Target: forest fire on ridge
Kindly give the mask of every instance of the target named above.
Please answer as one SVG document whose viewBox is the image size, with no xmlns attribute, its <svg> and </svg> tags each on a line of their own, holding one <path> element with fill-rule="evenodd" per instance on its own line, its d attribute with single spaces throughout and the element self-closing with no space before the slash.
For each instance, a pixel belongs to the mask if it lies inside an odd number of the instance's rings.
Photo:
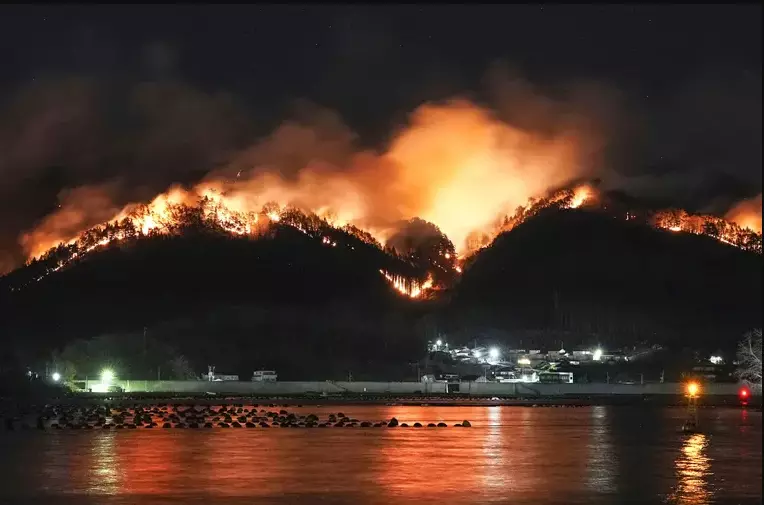
<svg viewBox="0 0 764 505">
<path fill-rule="evenodd" d="M 730 245 L 746 250 L 762 254 L 762 235 L 749 227 L 739 225 L 716 216 L 700 214 L 690 214 L 680 209 L 661 210 L 653 214 L 651 222 L 655 227 L 675 232 L 681 232 L 708 236 Z"/>
<path fill-rule="evenodd" d="M 360 151 L 349 142 L 350 132 L 288 122 L 253 147 L 235 154 L 228 164 L 191 188 L 172 187 L 146 203 L 118 204 L 109 190 L 99 186 L 75 188 L 59 195 L 59 208 L 19 238 L 28 263 L 44 263 L 39 277 L 62 268 L 72 261 L 107 244 L 160 234 L 179 234 L 186 225 L 201 224 L 232 235 L 258 236 L 275 223 L 292 227 L 337 248 L 337 240 L 325 236 L 328 229 L 340 229 L 380 249 L 392 250 L 390 242 L 410 222 L 431 223 L 433 230 L 420 227 L 410 233 L 434 233 L 437 244 L 424 255 L 431 268 L 432 287 L 423 272 L 418 280 L 398 280 L 393 271 L 382 274 L 396 290 L 416 299 L 425 290 L 452 282 L 469 256 L 489 245 L 498 234 L 509 231 L 546 208 L 595 208 L 600 195 L 592 184 L 572 184 L 588 178 L 592 142 L 597 143 L 597 133 L 563 121 L 543 134 L 509 125 L 487 110 L 463 99 L 441 104 L 424 104 L 414 111 L 407 126 L 394 136 L 384 152 Z M 761 252 L 761 230 L 745 229 L 752 203 L 728 216 L 731 221 L 711 216 L 695 216 L 679 211 L 664 211 L 641 217 L 645 222 L 660 228 L 706 235 L 747 250 Z M 422 260 L 422 253 L 411 249 L 404 238 L 403 247 L 393 253 L 407 261 Z"/>
<path fill-rule="evenodd" d="M 213 188 L 206 187 L 192 191 L 174 188 L 145 205 L 133 205 L 126 208 L 113 220 L 103 225 L 92 228 L 66 243 L 61 244 L 30 260 L 29 264 L 42 263 L 45 267 L 37 280 L 68 265 L 91 252 L 113 243 L 158 235 L 182 234 L 186 226 L 206 226 L 231 235 L 255 237 L 264 233 L 273 225 L 288 226 L 314 238 L 329 247 L 338 247 L 338 240 L 328 235 L 331 229 L 340 230 L 368 244 L 381 249 L 383 245 L 375 236 L 354 226 L 338 220 L 332 221 L 332 214 L 327 212 L 322 216 L 272 202 L 266 204 L 257 212 L 244 212 L 233 210 L 228 205 L 236 206 L 236 200 L 230 202 Z M 451 270 L 457 275 L 462 272 L 462 266 L 468 257 L 490 244 L 498 234 L 508 232 L 545 209 L 576 209 L 582 207 L 598 209 L 599 196 L 595 188 L 588 184 L 581 184 L 571 188 L 558 190 L 543 198 L 531 198 L 527 205 L 518 207 L 513 214 L 498 218 L 490 230 L 471 233 L 467 243 L 467 252 L 454 257 L 449 253 L 441 254 L 442 258 L 431 264 L 431 268 Z M 761 234 L 716 216 L 690 214 L 682 210 L 664 210 L 652 213 L 646 217 L 646 224 L 670 231 L 705 235 L 745 250 L 761 253 Z M 379 272 L 396 292 L 413 299 L 423 298 L 431 290 L 444 287 L 437 284 L 431 270 L 424 279 L 411 278 L 383 269 Z M 626 213 L 626 220 L 633 220 L 636 214 Z"/>
<path fill-rule="evenodd" d="M 229 212 L 244 216 L 259 212 L 266 202 L 276 202 L 281 209 L 288 206 L 314 213 L 340 226 L 350 224 L 368 231 L 381 242 L 395 233 L 398 224 L 418 217 L 439 227 L 462 255 L 469 252 L 465 238 L 476 230 L 489 229 L 495 218 L 537 196 L 584 176 L 590 163 L 589 131 L 579 131 L 563 122 L 555 129 L 541 133 L 518 128 L 499 119 L 493 112 L 465 100 L 453 100 L 444 104 L 423 104 L 411 114 L 408 125 L 393 137 L 382 152 L 360 149 L 351 142 L 353 134 L 341 127 L 326 128 L 327 117 L 314 123 L 287 122 L 253 146 L 236 153 L 189 191 L 174 188 L 154 198 L 149 205 L 160 218 L 167 203 L 194 205 L 197 198 L 208 196 Z M 130 189 L 106 184 L 67 189 L 60 194 L 58 208 L 21 236 L 19 241 L 28 260 L 61 243 L 67 243 L 92 227 L 129 216 L 142 205 L 127 203 L 135 200 Z M 149 230 L 158 227 L 152 215 L 141 224 Z M 271 219 L 278 219 L 278 213 L 270 213 Z"/>
</svg>

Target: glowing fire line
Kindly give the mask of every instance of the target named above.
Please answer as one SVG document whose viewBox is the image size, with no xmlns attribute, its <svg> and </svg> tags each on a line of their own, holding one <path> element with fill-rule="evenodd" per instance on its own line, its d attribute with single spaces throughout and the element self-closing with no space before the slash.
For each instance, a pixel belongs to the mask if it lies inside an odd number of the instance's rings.
<svg viewBox="0 0 764 505">
<path fill-rule="evenodd" d="M 184 209 L 200 209 L 202 218 L 213 223 L 221 229 L 234 235 L 251 236 L 273 223 L 289 225 L 305 234 L 310 234 L 301 223 L 289 218 L 290 208 L 268 203 L 259 213 L 230 210 L 225 196 L 210 188 L 189 192 L 179 188 L 174 188 L 145 205 L 131 205 L 122 210 L 116 217 L 105 224 L 91 229 L 72 239 L 36 256 L 28 265 L 36 260 L 43 261 L 62 247 L 72 249 L 68 256 L 59 257 L 58 262 L 35 280 L 40 280 L 48 274 L 59 270 L 79 258 L 111 243 L 153 234 L 171 234 L 179 219 L 177 213 Z M 681 232 L 711 236 L 726 244 L 761 253 L 761 234 L 714 216 L 704 215 L 692 215 L 680 210 L 654 212 L 648 222 L 655 227 L 677 233 Z M 468 253 L 458 256 L 451 267 L 460 275 L 465 259 L 485 247 L 500 233 L 509 231 L 546 208 L 573 209 L 595 202 L 598 197 L 593 188 L 587 185 L 581 185 L 571 189 L 562 190 L 540 199 L 530 199 L 527 206 L 518 208 L 514 215 L 505 217 L 489 232 L 483 234 L 478 244 L 468 248 Z M 398 293 L 411 298 L 419 298 L 434 287 L 432 273 L 423 281 L 413 280 L 380 269 L 381 274 Z M 376 239 L 362 230 L 354 229 L 356 237 L 372 244 Z M 323 234 L 321 241 L 324 246 L 337 247 L 337 240 Z M 339 229 L 344 223 L 323 218 L 324 223 Z M 636 215 L 628 211 L 626 220 L 636 219 Z M 198 207 L 189 207 L 188 202 L 198 201 Z M 328 209 L 323 209 L 325 216 L 332 216 Z M 444 259 L 450 260 L 450 254 L 445 254 Z M 443 269 L 442 265 L 436 264 L 432 266 Z M 134 233 L 128 233 L 125 229 L 132 229 Z"/>
</svg>

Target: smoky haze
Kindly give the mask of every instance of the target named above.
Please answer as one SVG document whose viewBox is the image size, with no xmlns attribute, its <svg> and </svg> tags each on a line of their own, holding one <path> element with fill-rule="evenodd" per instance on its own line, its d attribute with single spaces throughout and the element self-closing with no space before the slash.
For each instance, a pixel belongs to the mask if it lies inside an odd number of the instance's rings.
<svg viewBox="0 0 764 505">
<path fill-rule="evenodd" d="M 207 92 L 180 81 L 164 79 L 128 85 L 75 76 L 52 78 L 22 86 L 4 100 L 0 127 L 0 273 L 19 266 L 24 260 L 116 216 L 127 204 L 149 201 L 176 183 L 191 187 L 200 183 L 224 193 L 243 210 L 254 210 L 270 200 L 324 213 L 371 231 L 382 240 L 394 236 L 401 222 L 418 217 L 438 226 L 460 251 L 469 233 L 492 224 L 498 216 L 553 188 L 581 178 L 602 178 L 606 187 L 619 188 L 638 195 L 657 195 L 678 205 L 732 215 L 732 207 L 761 191 L 761 74 L 737 79 L 697 78 L 657 105 L 646 106 L 614 85 L 590 79 L 556 83 L 554 87 L 537 85 L 506 63 L 497 63 L 487 70 L 480 92 L 420 103 L 381 142 L 359 137 L 339 112 L 299 99 L 286 119 L 268 133 L 244 101 L 226 93 Z M 156 50 L 156 65 L 170 65 L 170 54 Z"/>
</svg>

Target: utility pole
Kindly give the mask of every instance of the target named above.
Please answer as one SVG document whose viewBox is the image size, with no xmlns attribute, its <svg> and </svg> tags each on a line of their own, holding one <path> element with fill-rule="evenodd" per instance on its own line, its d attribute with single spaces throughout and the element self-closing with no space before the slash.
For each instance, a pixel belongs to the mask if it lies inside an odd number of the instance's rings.
<svg viewBox="0 0 764 505">
<path fill-rule="evenodd" d="M 149 371 L 147 365 L 147 328 L 148 327 L 144 326 L 143 331 L 143 363 L 144 373 L 146 373 L 145 377 L 149 376 Z"/>
<path fill-rule="evenodd" d="M 683 426 L 683 431 L 688 432 L 697 432 L 699 423 L 698 417 L 697 398 L 700 392 L 700 387 L 696 382 L 692 382 L 687 385 L 687 392 L 688 402 L 687 411 L 688 417 Z"/>
</svg>

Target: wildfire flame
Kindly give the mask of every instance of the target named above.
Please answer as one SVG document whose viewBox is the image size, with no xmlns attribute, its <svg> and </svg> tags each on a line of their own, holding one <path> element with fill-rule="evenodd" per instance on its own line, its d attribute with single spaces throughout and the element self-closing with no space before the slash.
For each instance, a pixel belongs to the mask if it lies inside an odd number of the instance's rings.
<svg viewBox="0 0 764 505">
<path fill-rule="evenodd" d="M 389 273 L 381 269 L 380 272 L 393 288 L 401 294 L 414 299 L 419 298 L 429 290 L 433 288 L 434 281 L 431 274 L 428 274 L 428 276 L 424 282 L 420 282 L 416 280 L 407 279 L 402 276 Z"/>
<path fill-rule="evenodd" d="M 340 226 L 351 224 L 367 231 L 382 242 L 394 233 L 397 223 L 417 217 L 435 224 L 450 238 L 459 253 L 470 251 L 465 239 L 474 231 L 490 229 L 495 219 L 527 201 L 584 174 L 589 160 L 584 148 L 585 135 L 567 131 L 554 135 L 540 135 L 513 127 L 499 120 L 490 112 L 467 101 L 459 100 L 442 105 L 422 105 L 411 116 L 410 125 L 393 138 L 385 153 L 358 152 L 347 138 L 353 138 L 349 131 L 329 132 L 303 124 L 287 123 L 252 148 L 244 151 L 198 186 L 187 191 L 176 187 L 150 201 L 143 234 L 162 227 L 169 204 L 189 204 L 199 196 L 209 196 L 224 209 L 237 214 L 258 213 L 266 202 L 276 202 L 279 208 L 291 206 L 316 214 Z M 130 216 L 138 205 L 114 205 L 109 197 L 96 189 L 61 203 L 61 208 L 20 239 L 28 258 L 34 258 L 60 243 L 68 243 L 92 226 Z M 103 207 L 117 209 L 105 220 Z M 99 199 L 97 209 L 82 200 Z M 280 219 L 277 211 L 267 215 L 273 221 Z"/>
<path fill-rule="evenodd" d="M 751 229 L 716 216 L 696 214 L 690 214 L 683 210 L 672 209 L 654 213 L 651 221 L 654 226 L 674 232 L 682 232 L 708 236 L 730 245 L 761 254 L 762 250 L 762 234 Z"/>
<path fill-rule="evenodd" d="M 385 153 L 359 152 L 348 142 L 352 135 L 343 130 L 329 135 L 312 127 L 288 122 L 260 143 L 234 157 L 231 163 L 192 188 L 173 187 L 146 203 L 115 204 L 107 191 L 87 187 L 63 200 L 58 209 L 20 239 L 30 262 L 39 257 L 47 261 L 48 271 L 56 271 L 85 254 L 110 243 L 150 235 L 176 233 L 180 214 L 199 211 L 198 219 L 214 223 L 217 228 L 236 235 L 249 236 L 260 234 L 275 222 L 314 236 L 328 247 L 338 247 L 336 239 L 326 235 L 312 219 L 322 220 L 330 226 L 342 229 L 371 244 L 380 245 L 393 235 L 399 222 L 419 217 L 437 225 L 453 243 L 458 257 L 432 266 L 461 272 L 465 258 L 488 245 L 499 233 L 507 232 L 546 208 L 574 209 L 595 204 L 599 196 L 593 186 L 584 183 L 571 188 L 570 181 L 583 179 L 590 143 L 586 133 L 574 132 L 540 135 L 512 127 L 468 101 L 455 101 L 442 105 L 423 105 L 412 114 L 410 125 L 394 138 Z M 708 235 L 738 247 L 761 252 L 761 200 L 758 196 L 758 226 L 749 207 L 738 209 L 726 219 L 669 211 L 658 212 L 648 221 L 659 229 Z M 432 275 L 420 283 L 383 270 L 382 274 L 399 293 L 418 299 L 435 286 Z M 311 218 L 293 220 L 295 208 Z M 627 213 L 626 220 L 636 219 L 635 214 Z"/>
<path fill-rule="evenodd" d="M 761 234 L 762 230 L 762 194 L 751 199 L 740 202 L 736 205 L 724 216 L 730 221 L 745 229 L 749 229 L 754 232 Z"/>
<path fill-rule="evenodd" d="M 170 234 L 176 232 L 181 213 L 185 210 L 199 209 L 201 217 L 226 232 L 237 235 L 256 235 L 266 230 L 271 223 L 286 224 L 306 234 L 312 234 L 306 228 L 305 219 L 313 230 L 319 230 L 320 224 L 309 220 L 319 219 L 329 226 L 342 229 L 365 242 L 379 246 L 379 241 L 371 234 L 337 220 L 332 222 L 333 214 L 325 209 L 320 209 L 325 217 L 303 215 L 302 220 L 297 218 L 298 210 L 271 202 L 264 205 L 259 212 L 234 211 L 227 206 L 236 206 L 239 201 L 220 194 L 213 186 L 200 186 L 191 191 L 176 187 L 157 197 L 147 205 L 128 205 L 112 220 L 104 225 L 91 229 L 63 244 L 48 250 L 41 258 L 54 256 L 57 262 L 36 280 L 57 271 L 73 261 L 96 249 L 117 241 L 155 234 Z M 531 198 L 526 206 L 519 206 L 513 215 L 508 215 L 496 221 L 493 228 L 473 236 L 467 245 L 469 251 L 454 258 L 448 252 L 442 256 L 458 275 L 462 272 L 462 265 L 469 256 L 487 245 L 500 233 L 509 231 L 541 211 L 548 208 L 573 209 L 595 202 L 598 198 L 594 187 L 584 184 L 570 189 L 559 190 L 543 198 Z M 681 210 L 663 210 L 648 216 L 648 224 L 674 232 L 682 232 L 707 235 L 734 246 L 761 253 L 761 235 L 718 217 L 707 215 L 693 215 Z M 380 270 L 383 276 L 398 293 L 414 299 L 421 298 L 435 287 L 432 273 L 423 281 Z M 338 242 L 330 236 L 320 235 L 322 245 L 337 248 Z M 625 220 L 637 219 L 636 213 L 626 212 Z M 444 265 L 439 263 L 432 266 L 442 269 Z"/>
<path fill-rule="evenodd" d="M 573 196 L 568 208 L 578 208 L 586 202 L 592 197 L 592 191 L 590 187 L 585 185 L 575 188 Z"/>
</svg>

